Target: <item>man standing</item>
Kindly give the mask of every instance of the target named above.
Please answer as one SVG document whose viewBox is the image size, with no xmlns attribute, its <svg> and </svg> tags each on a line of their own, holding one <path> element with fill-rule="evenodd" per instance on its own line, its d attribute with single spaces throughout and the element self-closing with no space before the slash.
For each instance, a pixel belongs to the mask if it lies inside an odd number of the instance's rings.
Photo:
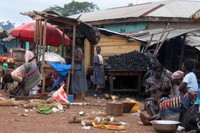
<svg viewBox="0 0 200 133">
<path fill-rule="evenodd" d="M 103 88 L 105 87 L 104 71 L 104 63 L 103 58 L 100 54 L 101 50 L 101 48 L 102 47 L 98 46 L 96 48 L 96 55 L 94 57 L 94 61 L 93 70 L 94 76 L 93 83 L 95 87 L 95 90 L 98 91 Z"/>
</svg>

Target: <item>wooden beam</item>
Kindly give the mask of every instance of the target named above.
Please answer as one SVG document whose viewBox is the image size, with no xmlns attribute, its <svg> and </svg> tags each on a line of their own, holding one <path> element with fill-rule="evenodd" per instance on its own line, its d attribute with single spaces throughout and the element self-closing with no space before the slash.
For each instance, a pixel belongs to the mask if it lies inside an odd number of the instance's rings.
<svg viewBox="0 0 200 133">
<path fill-rule="evenodd" d="M 42 21 L 40 21 L 39 24 L 40 29 L 39 34 L 39 52 L 40 54 L 39 59 L 40 59 L 42 51 L 41 49 L 42 45 L 42 40 L 43 42 L 42 38 L 43 32 L 43 27 L 42 29 L 43 25 L 42 27 Z"/>
<path fill-rule="evenodd" d="M 43 51 L 42 56 L 42 67 L 43 81 L 42 89 L 42 93 L 43 95 L 45 91 L 45 87 L 46 73 L 44 72 L 45 62 L 45 56 L 46 44 L 46 40 L 47 26 L 47 21 L 45 18 L 44 22 L 45 21 L 44 25 L 43 38 L 43 48 L 42 53 Z"/>
<path fill-rule="evenodd" d="M 186 43 L 185 39 L 186 41 L 186 35 L 184 35 L 182 48 L 181 47 L 181 52 L 179 64 L 179 68 L 180 70 L 182 66 L 182 62 L 184 57 L 184 52 Z"/>
<path fill-rule="evenodd" d="M 62 30 L 63 34 L 62 32 L 62 45 L 61 43 L 62 49 L 62 58 L 64 55 L 64 44 L 65 46 L 64 42 L 65 44 L 64 40 L 65 40 L 64 28 Z"/>
<path fill-rule="evenodd" d="M 75 47 L 76 43 L 75 45 L 76 41 L 75 43 L 76 37 L 76 25 L 74 25 L 73 28 L 73 36 L 72 49 L 72 74 L 74 74 L 74 66 L 75 54 L 74 56 Z"/>
</svg>

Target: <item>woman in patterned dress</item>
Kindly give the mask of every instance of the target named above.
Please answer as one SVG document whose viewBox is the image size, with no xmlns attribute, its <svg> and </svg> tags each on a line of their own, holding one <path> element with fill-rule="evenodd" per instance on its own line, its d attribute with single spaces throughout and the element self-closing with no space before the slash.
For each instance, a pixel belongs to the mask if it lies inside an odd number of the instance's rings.
<svg viewBox="0 0 200 133">
<path fill-rule="evenodd" d="M 42 77 L 37 66 L 34 62 L 27 62 L 29 63 L 24 63 L 24 64 L 20 66 L 10 73 L 5 74 L 3 77 L 3 83 L 14 83 L 12 82 L 17 81 L 19 83 L 19 87 L 17 87 L 17 89 L 12 90 L 11 94 L 12 93 L 14 95 L 28 95 L 32 88 L 33 88 L 39 84 L 42 79 Z"/>
</svg>

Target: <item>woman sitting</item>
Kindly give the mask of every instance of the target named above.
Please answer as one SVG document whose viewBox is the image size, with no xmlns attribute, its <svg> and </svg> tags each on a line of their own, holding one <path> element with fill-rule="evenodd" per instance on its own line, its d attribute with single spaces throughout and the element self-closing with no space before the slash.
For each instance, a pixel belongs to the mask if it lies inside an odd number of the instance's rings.
<svg viewBox="0 0 200 133">
<path fill-rule="evenodd" d="M 154 75 L 148 79 L 147 78 L 145 92 L 148 96 L 149 94 L 149 99 L 148 97 L 145 101 L 145 108 L 147 112 L 150 116 L 153 116 L 159 113 L 159 102 L 163 100 L 164 99 L 169 98 L 170 90 L 170 84 L 169 79 L 162 76 L 163 70 L 163 69 L 162 65 L 158 64 L 159 65 L 155 65 L 154 69 L 153 67 Z"/>
<path fill-rule="evenodd" d="M 37 88 L 38 89 L 37 85 L 39 84 L 42 78 L 42 77 L 37 66 L 34 62 L 28 62 L 30 63 L 25 63 L 17 68 L 13 71 L 10 73 L 5 74 L 3 77 L 3 83 L 14 83 L 12 82 L 17 81 L 19 84 L 19 86 L 15 89 L 11 91 L 11 94 L 14 95 L 28 95 L 30 90 L 31 91 L 33 88 Z"/>
<path fill-rule="evenodd" d="M 184 77 L 184 72 L 179 70 L 175 72 L 171 75 L 171 92 L 170 97 L 173 98 L 179 95 L 180 94 L 178 88 L 178 87 L 181 83 Z M 150 117 L 146 117 L 143 113 L 140 113 L 140 118 L 144 125 L 149 125 L 151 120 L 160 119 L 161 119 L 160 114 L 160 113 L 156 115 Z M 178 120 L 179 120 L 180 113 L 175 113 L 172 115 L 168 115 L 170 116 L 165 117 L 165 119 Z"/>
<path fill-rule="evenodd" d="M 194 104 L 195 101 L 197 97 L 198 86 L 197 79 L 194 73 L 192 70 L 194 66 L 193 62 L 190 60 L 186 60 L 183 62 L 182 69 L 185 74 L 185 75 L 180 85 L 179 86 L 179 91 L 180 93 L 178 97 L 172 98 L 164 101 L 160 103 L 160 112 L 159 117 L 157 116 L 148 118 L 146 117 L 141 113 L 140 116 L 141 119 L 144 124 L 149 124 L 149 121 L 155 119 L 155 118 L 166 119 L 170 119 L 175 115 L 178 113 L 180 113 L 188 109 L 190 105 Z"/>
</svg>

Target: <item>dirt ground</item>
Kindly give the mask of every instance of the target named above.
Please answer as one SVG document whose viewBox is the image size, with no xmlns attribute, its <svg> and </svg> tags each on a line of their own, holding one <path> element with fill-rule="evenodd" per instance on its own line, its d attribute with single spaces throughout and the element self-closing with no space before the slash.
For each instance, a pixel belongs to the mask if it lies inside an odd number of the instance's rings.
<svg viewBox="0 0 200 133">
<path fill-rule="evenodd" d="M 138 116 L 134 115 L 131 114 L 133 113 L 124 113 L 123 116 L 117 117 L 114 118 L 118 119 L 128 124 L 125 125 L 126 130 L 122 131 L 115 131 L 106 129 L 102 129 L 91 127 L 91 129 L 82 129 L 82 128 L 81 124 L 70 124 L 68 123 L 69 117 L 73 115 L 73 114 L 77 114 L 81 111 L 88 113 L 101 111 L 105 111 L 106 107 L 105 105 L 106 105 L 107 100 L 101 98 L 93 97 L 87 97 L 85 102 L 91 102 L 100 104 L 102 106 L 70 106 L 70 108 L 65 110 L 64 112 L 58 112 L 47 115 L 40 114 L 39 115 L 35 109 L 25 109 L 22 107 L 0 107 L 0 132 L 5 133 L 59 133 L 111 133 L 153 133 L 155 132 L 152 126 L 144 126 L 139 124 L 138 122 L 140 121 Z"/>
</svg>

